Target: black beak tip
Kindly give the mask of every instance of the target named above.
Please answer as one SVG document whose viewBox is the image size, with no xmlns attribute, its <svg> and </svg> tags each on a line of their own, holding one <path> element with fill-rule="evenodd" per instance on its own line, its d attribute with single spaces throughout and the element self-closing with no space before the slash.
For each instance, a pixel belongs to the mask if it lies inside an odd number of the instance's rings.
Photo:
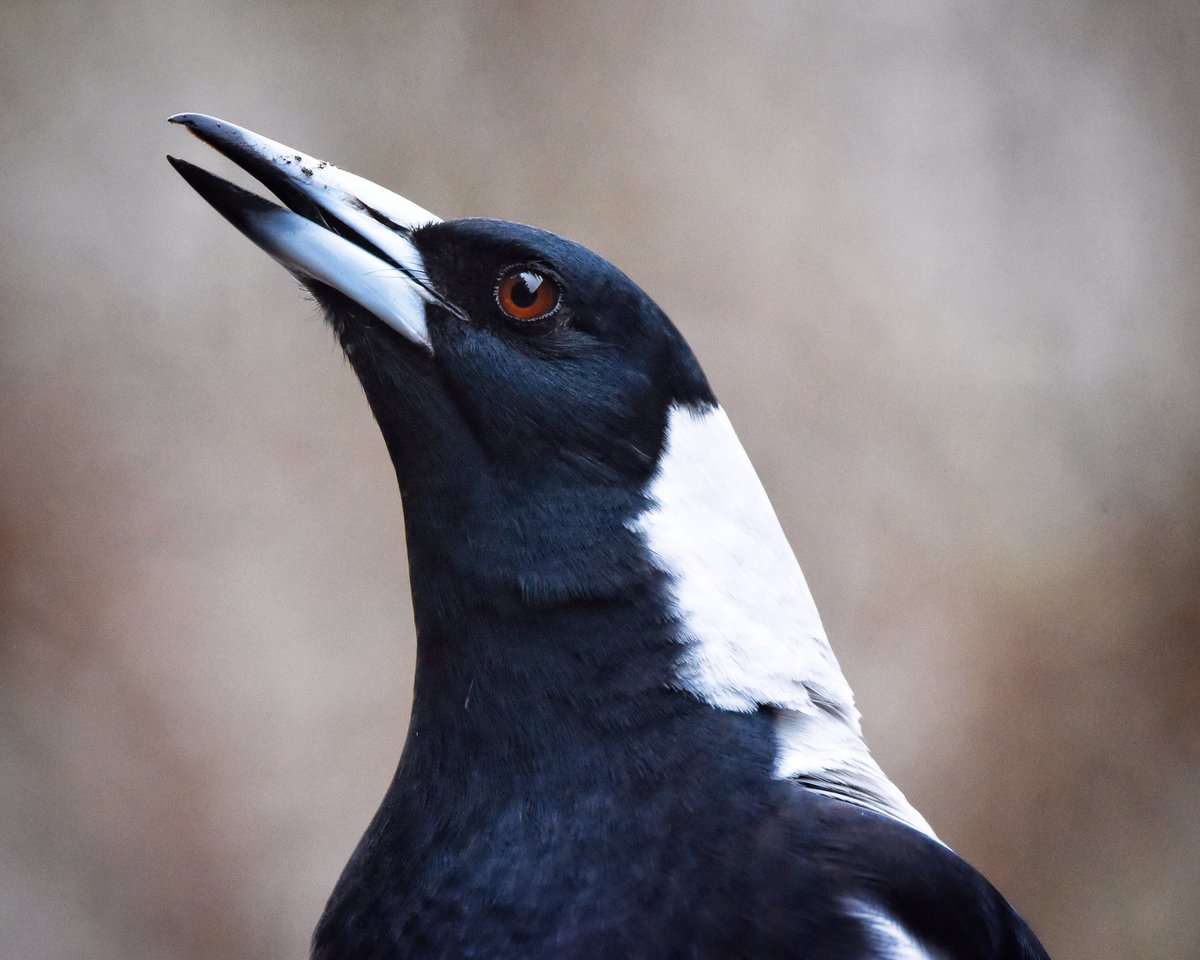
<svg viewBox="0 0 1200 960">
<path fill-rule="evenodd" d="M 229 129 L 230 125 L 217 118 L 203 114 L 184 112 L 167 117 L 169 123 L 182 126 L 199 139 L 225 154 L 233 143 L 240 138 Z"/>
<path fill-rule="evenodd" d="M 185 160 L 168 155 L 167 159 L 170 164 L 197 193 L 220 213 L 240 228 L 251 217 L 255 215 L 280 213 L 281 208 L 267 200 L 205 170 Z"/>
<path fill-rule="evenodd" d="M 192 129 L 216 127 L 224 126 L 223 122 L 216 118 L 205 114 L 190 112 L 182 112 L 170 116 L 166 119 L 168 123 L 181 125 Z"/>
<path fill-rule="evenodd" d="M 195 135 L 202 137 L 204 133 L 215 133 L 224 124 L 215 118 L 202 114 L 187 112 L 181 112 L 168 117 L 168 123 L 183 126 Z"/>
<path fill-rule="evenodd" d="M 187 161 L 168 154 L 166 158 L 170 164 L 183 178 L 194 186 L 196 180 L 202 179 L 206 176 L 211 177 L 212 175 L 193 164 Z"/>
</svg>

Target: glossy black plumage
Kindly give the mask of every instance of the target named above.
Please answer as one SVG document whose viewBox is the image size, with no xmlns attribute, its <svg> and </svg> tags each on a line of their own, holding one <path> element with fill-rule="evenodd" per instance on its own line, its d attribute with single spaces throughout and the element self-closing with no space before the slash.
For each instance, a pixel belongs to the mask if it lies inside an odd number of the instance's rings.
<svg viewBox="0 0 1200 960">
<path fill-rule="evenodd" d="M 1046 956 L 1024 923 L 980 875 L 940 843 L 903 822 L 777 777 L 776 707 L 739 711 L 715 707 L 681 681 L 681 659 L 692 638 L 673 591 L 673 572 L 651 548 L 636 521 L 651 505 L 650 482 L 662 467 L 672 409 L 704 413 L 717 403 L 692 353 L 670 321 L 626 275 L 579 245 L 533 228 L 490 220 L 390 224 L 404 244 L 394 254 L 336 218 L 345 209 L 223 122 L 191 115 L 181 121 L 263 179 L 304 223 L 182 162 L 180 171 L 224 215 L 276 256 L 269 230 L 308 231 L 317 220 L 421 288 L 423 314 L 408 326 L 385 322 L 355 301 L 356 277 L 336 289 L 287 261 L 320 300 L 364 389 L 394 462 L 403 502 L 419 648 L 411 725 L 394 782 L 338 883 L 313 940 L 316 960 L 398 960 L 402 958 L 746 958 L 1031 960 Z M 538 271 L 561 289 L 561 305 L 542 321 L 518 322 L 503 314 L 496 297 L 497 278 L 514 265 Z"/>
</svg>

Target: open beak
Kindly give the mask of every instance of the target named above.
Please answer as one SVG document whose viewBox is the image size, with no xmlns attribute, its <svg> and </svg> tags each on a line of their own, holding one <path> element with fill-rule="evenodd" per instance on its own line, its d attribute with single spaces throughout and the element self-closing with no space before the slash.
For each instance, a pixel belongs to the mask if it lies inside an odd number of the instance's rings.
<svg viewBox="0 0 1200 960">
<path fill-rule="evenodd" d="M 259 180 L 290 209 L 279 206 L 183 160 L 168 155 L 169 162 L 208 203 L 284 267 L 301 279 L 313 279 L 336 289 L 364 307 L 409 340 L 432 350 L 425 318 L 425 304 L 441 300 L 430 285 L 411 232 L 440 218 L 385 188 L 223 120 L 200 114 L 184 113 L 169 117 Z"/>
</svg>

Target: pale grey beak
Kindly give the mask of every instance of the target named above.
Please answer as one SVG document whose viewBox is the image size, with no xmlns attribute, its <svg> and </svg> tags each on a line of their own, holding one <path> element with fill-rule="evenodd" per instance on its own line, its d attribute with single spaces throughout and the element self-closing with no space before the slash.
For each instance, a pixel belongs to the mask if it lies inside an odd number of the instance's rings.
<svg viewBox="0 0 1200 960">
<path fill-rule="evenodd" d="M 184 113 L 170 117 L 170 122 L 180 124 L 261 181 L 291 209 L 283 208 L 180 159 L 167 157 L 175 168 L 213 207 L 295 276 L 318 280 L 354 300 L 411 341 L 431 350 L 425 317 L 425 304 L 439 299 L 429 282 L 411 232 L 440 219 L 417 205 L 372 182 L 228 122 L 207 115 Z"/>
</svg>

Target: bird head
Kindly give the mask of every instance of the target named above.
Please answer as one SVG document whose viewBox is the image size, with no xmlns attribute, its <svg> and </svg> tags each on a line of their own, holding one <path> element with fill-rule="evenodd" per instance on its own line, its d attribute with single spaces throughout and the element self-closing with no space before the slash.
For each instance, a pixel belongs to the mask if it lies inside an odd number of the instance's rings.
<svg viewBox="0 0 1200 960">
<path fill-rule="evenodd" d="M 656 468 L 670 407 L 681 404 L 713 404 L 712 394 L 690 349 L 663 312 L 621 271 L 579 244 L 523 224 L 476 218 L 445 221 L 375 184 L 227 122 L 199 114 L 181 114 L 171 118 L 263 182 L 287 207 L 280 207 L 180 159 L 171 163 L 210 204 L 302 281 L 320 302 L 362 384 L 387 441 L 404 494 L 431 487 L 455 491 L 468 475 L 477 490 L 492 484 L 528 499 L 575 486 L 643 484 Z"/>
</svg>

